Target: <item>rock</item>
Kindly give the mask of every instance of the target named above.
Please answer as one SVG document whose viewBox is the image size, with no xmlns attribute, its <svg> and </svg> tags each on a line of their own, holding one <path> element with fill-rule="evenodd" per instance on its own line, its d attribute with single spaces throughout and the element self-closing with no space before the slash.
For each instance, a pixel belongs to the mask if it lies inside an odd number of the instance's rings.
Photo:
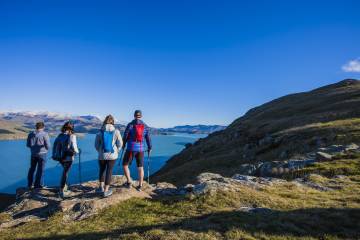
<svg viewBox="0 0 360 240">
<path fill-rule="evenodd" d="M 253 164 L 244 164 L 240 165 L 240 167 L 238 171 L 240 174 L 249 175 L 254 175 L 256 173 L 257 167 Z"/>
<path fill-rule="evenodd" d="M 220 174 L 217 174 L 205 172 L 205 173 L 200 174 L 197 178 L 198 183 L 201 183 L 206 182 L 212 180 L 220 180 L 220 181 L 224 179 Z"/>
<path fill-rule="evenodd" d="M 155 184 L 153 192 L 158 195 L 168 195 L 166 196 L 177 195 L 178 193 L 178 188 L 174 185 L 170 183 L 162 182 Z"/>
<path fill-rule="evenodd" d="M 264 163 L 260 165 L 259 170 L 260 171 L 258 171 L 261 177 L 275 176 L 278 175 L 278 170 L 279 168 L 283 168 L 286 163 L 287 162 L 272 161 L 274 162 L 264 162 Z"/>
<path fill-rule="evenodd" d="M 357 144 L 353 143 L 346 145 L 344 149 L 346 151 L 351 151 L 358 150 L 360 148 Z"/>
<path fill-rule="evenodd" d="M 333 156 L 327 153 L 323 152 L 316 152 L 316 160 L 319 161 L 331 161 Z"/>
<path fill-rule="evenodd" d="M 244 181 L 255 181 L 253 180 L 257 178 L 253 176 L 252 176 L 237 174 L 236 174 L 231 178 L 234 179 Z"/>
<path fill-rule="evenodd" d="M 286 167 L 292 170 L 296 169 L 300 169 L 305 167 L 315 162 L 315 159 L 310 159 L 300 160 L 292 159 L 287 162 L 287 166 Z"/>
<path fill-rule="evenodd" d="M 134 188 L 128 189 L 122 186 L 126 182 L 126 178 L 122 176 L 114 176 L 112 183 L 113 195 L 107 198 L 104 198 L 98 194 L 95 193 L 95 189 L 99 186 L 97 181 L 90 181 L 80 185 L 74 185 L 70 187 L 71 193 L 69 197 L 64 199 L 59 198 L 57 187 L 51 188 L 46 188 L 36 191 L 27 191 L 23 188 L 17 190 L 16 202 L 10 206 L 8 208 L 5 213 L 12 217 L 9 220 L 0 224 L 0 229 L 10 227 L 16 226 L 25 222 L 45 220 L 56 212 L 63 212 L 64 221 L 80 220 L 86 218 L 95 214 L 102 209 L 133 197 L 142 198 L 150 198 L 156 194 L 151 186 L 145 183 L 144 184 L 144 191 L 140 192 L 136 191 Z"/>
<path fill-rule="evenodd" d="M 338 179 L 348 179 L 348 176 L 344 175 L 336 175 L 334 176 L 333 177 L 333 178 Z"/>
<path fill-rule="evenodd" d="M 273 212 L 273 210 L 269 208 L 255 207 L 240 207 L 238 210 L 238 211 L 251 213 L 262 214 L 269 214 Z"/>
</svg>

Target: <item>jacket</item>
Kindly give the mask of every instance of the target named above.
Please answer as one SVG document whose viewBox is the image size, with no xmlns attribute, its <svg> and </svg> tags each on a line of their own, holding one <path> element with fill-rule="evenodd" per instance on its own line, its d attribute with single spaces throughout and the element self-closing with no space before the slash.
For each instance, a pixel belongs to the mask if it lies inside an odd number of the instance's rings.
<svg viewBox="0 0 360 240">
<path fill-rule="evenodd" d="M 97 134 L 95 140 L 95 147 L 98 153 L 98 159 L 101 160 L 115 160 L 118 158 L 118 154 L 123 145 L 123 142 L 121 136 L 120 131 L 110 124 L 106 124 Z M 104 153 L 103 148 L 103 136 L 102 132 L 104 131 L 114 131 L 112 145 L 113 143 L 113 148 L 114 152 Z"/>
</svg>

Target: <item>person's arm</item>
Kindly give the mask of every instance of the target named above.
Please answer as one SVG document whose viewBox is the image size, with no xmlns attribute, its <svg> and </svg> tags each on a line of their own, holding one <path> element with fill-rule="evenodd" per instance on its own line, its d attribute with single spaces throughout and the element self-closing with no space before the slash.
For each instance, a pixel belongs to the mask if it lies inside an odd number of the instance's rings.
<svg viewBox="0 0 360 240">
<path fill-rule="evenodd" d="M 148 149 L 148 151 L 151 151 L 152 149 L 152 144 L 150 134 L 150 129 L 146 124 L 145 127 L 145 136 L 146 142 Z"/>
<path fill-rule="evenodd" d="M 78 155 L 79 151 L 77 144 L 77 139 L 76 135 L 73 134 L 69 137 L 71 137 L 71 141 L 73 149 L 75 152 L 76 153 L 77 153 Z"/>
<path fill-rule="evenodd" d="M 123 141 L 119 130 L 116 130 L 116 146 L 120 152 L 120 148 L 121 149 L 123 145 Z"/>
<path fill-rule="evenodd" d="M 122 147 L 125 148 L 125 146 L 128 140 L 130 131 L 130 126 L 131 124 L 129 123 L 126 128 L 123 135 L 123 140 L 122 138 L 123 143 Z"/>
<path fill-rule="evenodd" d="M 46 134 L 44 138 L 44 146 L 46 149 L 47 150 L 51 149 L 50 148 L 50 138 L 48 134 Z"/>
</svg>

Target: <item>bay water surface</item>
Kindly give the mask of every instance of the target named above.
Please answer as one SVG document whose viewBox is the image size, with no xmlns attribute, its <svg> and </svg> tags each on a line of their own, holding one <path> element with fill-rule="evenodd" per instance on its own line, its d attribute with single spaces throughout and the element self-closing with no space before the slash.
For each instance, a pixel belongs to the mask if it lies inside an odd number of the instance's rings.
<svg viewBox="0 0 360 240">
<path fill-rule="evenodd" d="M 30 152 L 26 145 L 26 140 L 6 140 L 0 142 L 0 192 L 5 193 L 15 193 L 17 187 L 27 187 L 27 174 L 30 163 Z M 153 149 L 150 160 L 150 174 L 153 174 L 161 168 L 171 156 L 181 151 L 186 143 L 194 143 L 198 138 L 205 137 L 205 135 L 195 134 L 179 134 L 177 135 L 152 135 Z M 83 137 L 78 137 L 78 144 L 82 151 L 81 158 L 81 171 L 82 181 L 98 180 L 98 168 L 97 153 L 94 147 L 95 134 L 88 134 Z M 62 169 L 61 165 L 57 162 L 51 159 L 51 150 L 48 154 L 44 179 L 45 186 L 58 186 Z M 79 160 L 77 156 L 69 175 L 69 184 L 74 184 L 79 182 Z M 124 174 L 118 160 L 113 172 L 115 174 Z M 131 169 L 132 178 L 137 179 L 136 164 L 134 160 Z M 147 175 L 147 158 L 145 158 L 145 178 Z M 54 138 L 52 138 L 50 143 L 54 143 Z"/>
</svg>

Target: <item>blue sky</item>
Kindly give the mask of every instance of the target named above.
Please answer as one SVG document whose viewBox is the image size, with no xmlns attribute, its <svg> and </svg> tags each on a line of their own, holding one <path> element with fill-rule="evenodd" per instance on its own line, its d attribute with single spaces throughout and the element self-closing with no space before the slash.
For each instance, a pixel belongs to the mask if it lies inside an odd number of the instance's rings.
<svg viewBox="0 0 360 240">
<path fill-rule="evenodd" d="M 360 1 L 239 1 L 88 1 L 0 1 L 0 110 L 26 110 L 49 111 L 77 114 L 88 114 L 105 115 L 112 112 L 120 120 L 130 120 L 135 109 L 143 109 L 145 122 L 156 127 L 165 127 L 183 124 L 228 124 L 251 108 L 278 97 L 295 92 L 305 91 L 346 78 L 360 78 Z"/>
</svg>

